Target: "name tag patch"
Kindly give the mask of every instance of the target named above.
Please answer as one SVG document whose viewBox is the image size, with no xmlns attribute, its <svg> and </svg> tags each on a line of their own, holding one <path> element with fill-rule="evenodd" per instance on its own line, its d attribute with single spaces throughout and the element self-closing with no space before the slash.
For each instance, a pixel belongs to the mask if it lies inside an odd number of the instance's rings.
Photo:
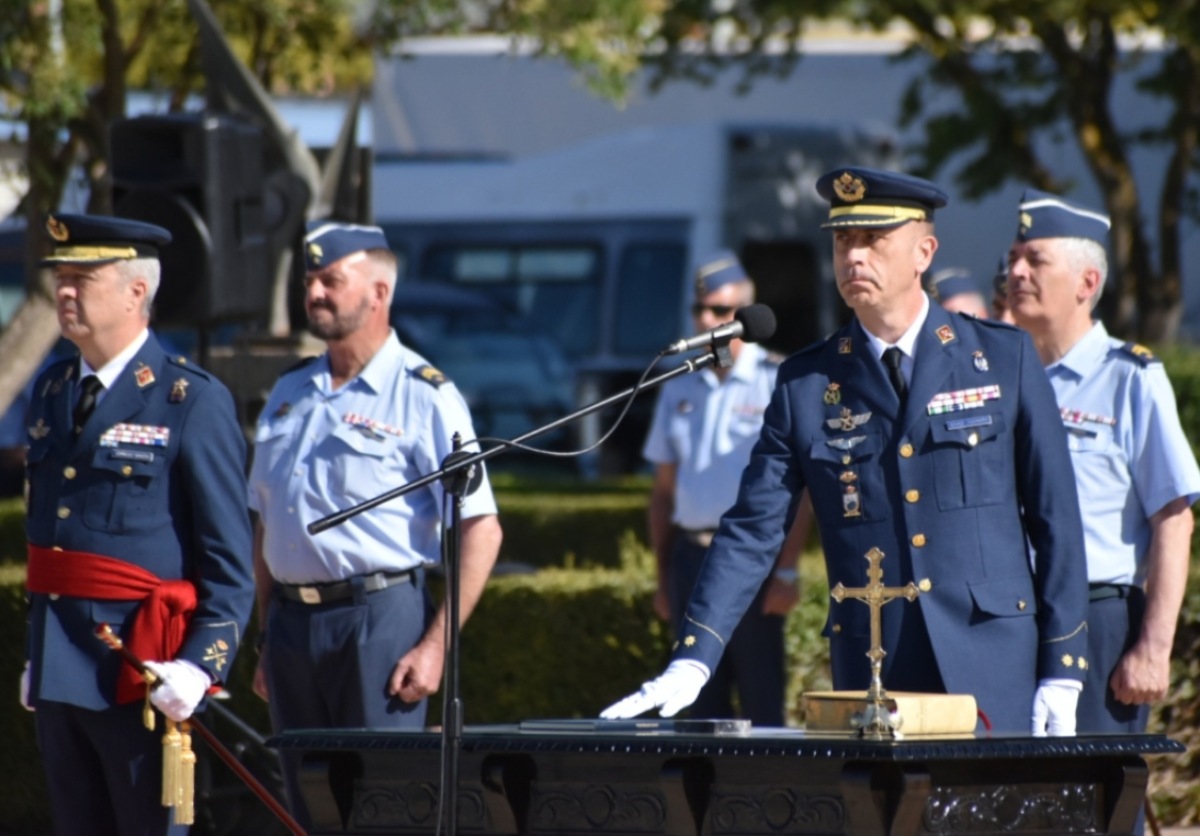
<svg viewBox="0 0 1200 836">
<path fill-rule="evenodd" d="M 961 411 L 981 407 L 989 400 L 1000 398 L 1000 387 L 997 383 L 991 385 L 935 394 L 927 406 L 927 414 L 932 415 Z"/>
<path fill-rule="evenodd" d="M 152 463 L 155 459 L 155 454 L 149 451 L 121 449 L 116 449 L 109 453 L 109 458 L 115 460 L 135 461 L 145 463 Z"/>
<path fill-rule="evenodd" d="M 132 444 L 157 447 L 167 447 L 170 432 L 169 427 L 131 424 L 122 424 L 115 425 L 103 433 L 99 440 L 99 445 L 103 447 L 116 447 L 120 444 Z"/>
<path fill-rule="evenodd" d="M 959 430 L 974 427 L 991 425 L 993 420 L 991 415 L 968 418 L 956 419 L 945 422 L 947 430 Z"/>
</svg>

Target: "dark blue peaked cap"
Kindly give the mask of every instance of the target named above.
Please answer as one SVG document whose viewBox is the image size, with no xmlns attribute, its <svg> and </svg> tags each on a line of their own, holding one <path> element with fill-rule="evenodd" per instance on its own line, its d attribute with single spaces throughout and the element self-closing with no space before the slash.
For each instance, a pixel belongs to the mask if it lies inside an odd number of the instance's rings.
<svg viewBox="0 0 1200 836">
<path fill-rule="evenodd" d="M 705 296 L 728 284 L 744 282 L 749 278 L 736 254 L 729 250 L 721 250 L 712 254 L 702 262 L 695 272 L 695 294 L 697 298 Z"/>
<path fill-rule="evenodd" d="M 382 229 L 377 226 L 349 224 L 340 222 L 324 220 L 308 222 L 304 248 L 306 270 L 310 272 L 322 270 L 337 261 L 356 252 L 375 249 L 388 249 L 389 245 Z"/>
<path fill-rule="evenodd" d="M 1047 238 L 1079 238 L 1093 240 L 1104 246 L 1108 244 L 1110 221 L 1108 216 L 1071 203 L 1056 195 L 1028 188 L 1022 195 L 1019 205 L 1019 219 L 1017 239 L 1023 241 Z"/>
<path fill-rule="evenodd" d="M 899 172 L 852 166 L 846 166 L 830 171 L 817 180 L 816 187 L 819 195 L 830 203 L 829 220 L 822 224 L 822 228 L 861 227 L 889 228 L 909 222 L 932 220 L 935 209 L 946 206 L 949 196 L 932 182 Z"/>
<path fill-rule="evenodd" d="M 159 248 L 171 242 L 172 236 L 168 230 L 152 224 L 130 219 L 109 216 L 74 214 L 47 215 L 46 230 L 53 244 L 52 252 L 41 261 L 42 267 L 64 263 L 87 264 L 100 264 L 138 258 L 157 258 Z"/>
</svg>

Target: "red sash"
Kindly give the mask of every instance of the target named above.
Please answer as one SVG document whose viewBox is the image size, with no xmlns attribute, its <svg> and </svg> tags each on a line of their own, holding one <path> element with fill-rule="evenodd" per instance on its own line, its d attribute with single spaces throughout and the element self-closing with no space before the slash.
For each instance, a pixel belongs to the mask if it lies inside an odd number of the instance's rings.
<svg viewBox="0 0 1200 836">
<path fill-rule="evenodd" d="M 137 658 L 150 661 L 172 660 L 182 646 L 191 617 L 197 607 L 197 590 L 188 580 L 164 581 L 149 571 L 124 561 L 101 555 L 78 551 L 61 551 L 32 545 L 28 546 L 27 588 L 32 592 L 98 600 L 141 600 L 124 643 Z M 117 703 L 124 704 L 142 699 L 145 693 L 145 682 L 127 660 L 120 668 L 117 685 Z"/>
</svg>

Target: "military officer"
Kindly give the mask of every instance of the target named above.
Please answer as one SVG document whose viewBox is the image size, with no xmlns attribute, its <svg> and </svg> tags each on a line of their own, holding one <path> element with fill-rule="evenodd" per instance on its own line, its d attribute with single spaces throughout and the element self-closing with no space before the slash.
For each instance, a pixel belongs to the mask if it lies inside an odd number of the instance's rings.
<svg viewBox="0 0 1200 836">
<path fill-rule="evenodd" d="M 274 386 L 257 425 L 249 504 L 259 514 L 254 549 L 260 624 L 267 625 L 255 688 L 268 701 L 275 729 L 348 727 L 402 729 L 423 729 L 428 695 L 436 691 L 442 678 L 447 615 L 445 605 L 434 612 L 424 585 L 424 566 L 440 562 L 444 491 L 440 481 L 396 498 L 318 534 L 308 534 L 307 524 L 440 469 L 458 434 L 465 443 L 475 438 L 466 404 L 454 385 L 417 353 L 400 343 L 388 320 L 398 264 L 380 227 L 317 221 L 311 224 L 305 242 L 307 311 L 310 332 L 327 343 L 325 354 L 284 374 Z M 501 532 L 486 474 L 478 488 L 462 504 L 460 619 L 465 621 L 480 597 L 499 551 Z M 283 753 L 289 799 L 297 820 L 306 825 L 309 816 L 299 791 L 299 758 Z"/>
<path fill-rule="evenodd" d="M 62 334 L 79 348 L 79 356 L 53 363 L 36 381 L 28 421 L 29 662 L 23 690 L 34 715 L 57 833 L 155 834 L 187 830 L 167 822 L 172 810 L 161 805 L 161 723 L 156 733 L 143 726 L 142 684 L 134 669 L 92 635 L 105 622 L 165 681 L 151 693 L 151 701 L 175 721 L 189 717 L 210 687 L 227 677 L 253 604 L 249 517 L 244 505 L 245 446 L 231 396 L 221 383 L 182 357 L 166 355 L 147 325 L 160 277 L 158 250 L 171 240 L 166 229 L 130 220 L 86 215 L 58 215 L 47 220 L 54 251 L 43 262 L 54 267 L 57 312 Z"/>
<path fill-rule="evenodd" d="M 1144 732 L 1150 703 L 1163 697 L 1168 686 L 1170 653 L 1187 580 L 1193 520 L 1191 507 L 1200 495 L 1200 470 L 1178 418 L 1174 393 L 1161 362 L 1146 348 L 1110 338 L 1103 324 L 1091 318 L 1107 278 L 1108 217 L 1053 195 L 1028 189 L 1020 201 L 1018 227 L 1009 255 L 1009 300 L 1018 324 L 1029 332 L 1056 394 L 1067 433 L 1082 510 L 1090 592 L 1088 671 L 1077 715 L 1081 732 Z"/>
<path fill-rule="evenodd" d="M 804 487 L 811 491 L 831 585 L 866 586 L 869 551 L 883 552 L 883 582 L 890 588 L 916 583 L 920 597 L 883 607 L 884 687 L 901 690 L 973 694 L 994 729 L 998 731 L 1072 734 L 1075 706 L 1086 669 L 1086 578 L 1079 511 L 1065 436 L 1052 393 L 1028 336 L 1015 328 L 950 313 L 932 304 L 919 283 L 937 248 L 932 214 L 948 201 L 944 193 L 928 181 L 894 172 L 845 166 L 818 179 L 817 192 L 830 203 L 834 269 L 840 294 L 856 315 L 842 330 L 786 360 L 734 507 L 724 516 L 684 617 L 686 630 L 665 673 L 604 712 L 604 716 L 631 716 L 658 705 L 666 715 L 688 705 L 720 658 L 732 630 L 775 560 L 788 510 Z M 835 688 L 865 690 L 869 683 L 869 607 L 851 602 L 831 605 L 827 626 Z M 1037 549 L 1032 566 L 1026 539 Z"/>
<path fill-rule="evenodd" d="M 662 388 L 642 455 L 656 467 L 649 511 L 649 526 L 657 563 L 656 612 L 674 626 L 679 620 L 721 515 L 734 503 L 737 484 L 759 432 L 781 360 L 757 344 L 734 340 L 728 345 L 734 365 L 672 379 Z M 784 618 L 798 601 L 796 562 L 809 532 L 812 505 L 803 504 L 772 573 L 741 621 L 721 662 L 691 709 L 699 717 L 734 717 L 733 695 L 736 689 L 741 714 L 756 725 L 779 726 L 784 724 L 785 669 Z M 693 314 L 698 334 L 733 320 L 737 310 L 754 302 L 755 286 L 733 251 L 720 251 L 705 259 L 696 272 Z"/>
</svg>

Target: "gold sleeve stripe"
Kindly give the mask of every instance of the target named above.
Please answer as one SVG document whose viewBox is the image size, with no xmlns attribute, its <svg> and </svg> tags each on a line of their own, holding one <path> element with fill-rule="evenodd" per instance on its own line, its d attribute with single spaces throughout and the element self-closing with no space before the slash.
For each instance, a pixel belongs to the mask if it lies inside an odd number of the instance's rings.
<svg viewBox="0 0 1200 836">
<path fill-rule="evenodd" d="M 689 616 L 685 616 L 686 621 L 696 626 L 696 627 L 709 633 L 723 645 L 726 644 L 725 640 L 715 631 L 711 628 L 696 621 Z"/>
</svg>

